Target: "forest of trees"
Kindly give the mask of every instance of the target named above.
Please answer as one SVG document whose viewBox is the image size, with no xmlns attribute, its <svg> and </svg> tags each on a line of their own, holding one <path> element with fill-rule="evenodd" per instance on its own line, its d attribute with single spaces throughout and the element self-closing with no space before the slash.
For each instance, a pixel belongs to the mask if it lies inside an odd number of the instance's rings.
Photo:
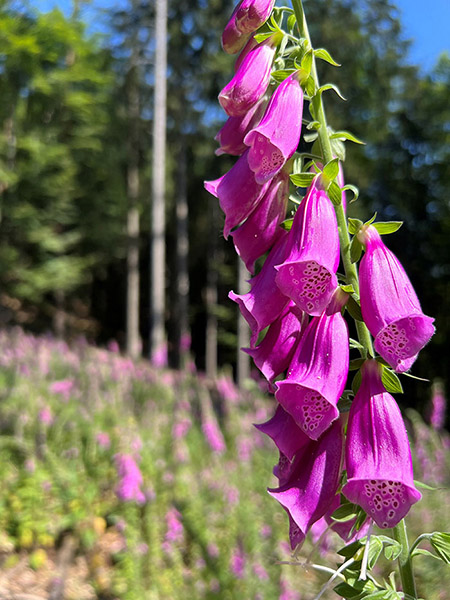
<svg viewBox="0 0 450 600">
<path fill-rule="evenodd" d="M 83 20 L 83 4 L 75 1 L 69 15 L 56 10 L 44 14 L 16 1 L 0 0 L 0 326 L 20 325 L 35 332 L 51 331 L 68 339 L 82 335 L 99 345 L 113 338 L 132 355 L 149 353 L 151 286 L 149 281 L 155 166 L 154 90 L 157 71 L 155 61 L 155 1 L 129 0 L 119 9 L 97 14 L 96 35 Z M 395 7 L 387 0 L 305 0 L 314 46 L 327 48 L 344 69 L 323 66 L 320 80 L 337 84 L 347 102 L 326 91 L 327 118 L 335 129 L 348 129 L 366 142 L 366 146 L 347 145 L 346 182 L 359 186 L 361 198 L 349 208 L 351 216 L 369 218 L 375 210 L 383 220 L 404 220 L 403 229 L 386 241 L 406 267 L 422 301 L 424 312 L 436 317 L 437 333 L 413 370 L 418 377 L 447 378 L 446 340 L 450 332 L 450 207 L 448 199 L 450 172 L 449 114 L 450 58 L 443 54 L 432 72 L 425 74 L 407 62 L 408 48 Z M 170 363 L 177 367 L 183 361 L 188 333 L 192 338 L 191 350 L 198 367 L 213 373 L 217 364 L 236 363 L 237 307 L 226 298 L 229 290 L 236 287 L 238 268 L 232 243 L 225 243 L 221 231 L 223 217 L 202 182 L 219 176 L 232 165 L 228 157 L 214 157 L 214 136 L 225 118 L 217 103 L 217 94 L 230 77 L 234 59 L 220 51 L 220 33 L 232 10 L 232 1 L 181 0 L 168 3 L 167 100 L 165 163 L 165 321 Z M 138 328 L 142 348 L 130 328 Z M 420 385 L 411 402 L 420 401 Z"/>
</svg>

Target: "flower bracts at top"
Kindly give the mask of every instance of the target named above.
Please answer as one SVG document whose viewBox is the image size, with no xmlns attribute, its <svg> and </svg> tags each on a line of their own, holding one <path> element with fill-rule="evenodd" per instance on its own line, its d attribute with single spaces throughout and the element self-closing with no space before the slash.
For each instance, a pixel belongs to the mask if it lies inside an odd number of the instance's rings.
<svg viewBox="0 0 450 600">
<path fill-rule="evenodd" d="M 399 261 L 383 243 L 375 225 L 362 225 L 353 232 L 365 252 L 360 264 L 360 281 L 350 253 L 346 209 L 345 186 L 341 160 L 333 146 L 326 149 L 322 133 L 329 130 L 313 103 L 308 112 L 315 117 L 309 128 L 320 131 L 311 151 L 314 159 L 305 165 L 299 147 L 302 131 L 304 98 L 311 103 L 314 90 L 311 80 L 315 75 L 305 59 L 309 51 L 301 43 L 293 53 L 291 33 L 283 38 L 282 26 L 284 8 L 276 8 L 268 21 L 275 2 L 267 0 L 240 0 L 223 32 L 222 42 L 226 53 L 238 53 L 234 76 L 219 94 L 219 101 L 229 118 L 216 136 L 219 146 L 216 155 L 228 154 L 238 157 L 231 169 L 216 180 L 205 182 L 205 188 L 218 199 L 225 216 L 224 238 L 232 237 L 236 251 L 252 275 L 249 293 L 228 293 L 251 328 L 250 348 L 244 348 L 268 382 L 268 388 L 274 395 L 274 416 L 256 427 L 274 442 L 279 452 L 279 461 L 273 470 L 279 486 L 268 491 L 288 513 L 291 548 L 301 544 L 314 524 L 318 530 L 328 526 L 347 541 L 360 538 L 372 522 L 383 528 L 396 526 L 420 496 L 414 485 L 408 438 L 398 406 L 383 385 L 381 376 L 387 364 L 400 373 L 409 369 L 434 332 L 433 319 L 423 314 L 413 287 Z M 345 317 L 354 315 L 359 342 L 351 344 L 361 352 L 357 363 L 362 381 L 359 389 L 349 381 L 349 330 Z M 332 514 L 346 499 L 360 507 L 358 516 L 343 523 L 334 522 Z M 292 181 L 308 187 L 302 200 L 290 196 L 290 174 Z M 353 398 L 347 426 L 339 408 Z M 374 336 L 375 358 L 370 335 Z M 298 206 L 289 205 L 290 197 Z"/>
</svg>

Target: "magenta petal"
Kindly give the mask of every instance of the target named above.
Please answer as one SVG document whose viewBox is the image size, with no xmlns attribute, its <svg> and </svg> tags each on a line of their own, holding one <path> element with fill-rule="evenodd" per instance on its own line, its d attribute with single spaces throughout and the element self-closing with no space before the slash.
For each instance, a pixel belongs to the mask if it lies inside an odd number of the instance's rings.
<svg viewBox="0 0 450 600">
<path fill-rule="evenodd" d="M 301 311 L 291 302 L 274 322 L 270 325 L 264 338 L 256 348 L 244 349 L 253 359 L 256 365 L 260 370 L 269 382 L 273 382 L 275 378 L 288 368 L 297 344 L 303 331 L 306 327 L 308 322 L 308 318 L 306 314 Z"/>
<path fill-rule="evenodd" d="M 275 443 L 280 452 L 286 456 L 291 461 L 295 454 L 306 444 L 310 441 L 310 438 L 303 433 L 289 414 L 278 404 L 275 415 L 268 421 L 262 424 L 255 424 L 256 429 L 269 436 Z"/>
<path fill-rule="evenodd" d="M 282 233 L 281 223 L 285 218 L 289 192 L 289 182 L 288 175 L 282 171 L 270 184 L 265 196 L 257 205 L 246 221 L 237 229 L 231 233 L 237 252 L 246 265 L 249 272 L 253 273 L 255 261 L 268 251 Z"/>
<path fill-rule="evenodd" d="M 349 365 L 348 332 L 347 325 L 339 311 L 331 315 L 323 314 L 312 319 L 302 336 L 292 361 L 285 380 L 277 382 L 276 398 L 287 412 L 291 415 L 302 430 L 315 441 L 339 416 L 337 404 L 345 386 Z"/>
<path fill-rule="evenodd" d="M 289 235 L 289 244 L 285 263 L 276 266 L 277 271 L 276 282 L 281 291 L 292 299 L 299 307 L 310 315 L 319 316 L 327 305 L 337 285 L 336 271 L 339 263 L 339 242 L 336 216 L 332 205 L 325 192 L 317 188 L 317 181 L 314 180 L 296 213 Z"/>
<path fill-rule="evenodd" d="M 242 314 L 247 321 L 252 331 L 251 340 L 251 346 L 254 346 L 260 333 L 278 317 L 285 307 L 289 300 L 278 288 L 275 283 L 275 278 L 276 272 L 274 266 L 276 263 L 283 259 L 287 237 L 287 233 L 285 231 L 278 240 L 268 255 L 260 272 L 250 280 L 251 290 L 246 294 L 242 295 L 238 295 L 231 291 L 228 296 L 239 305 Z"/>
<path fill-rule="evenodd" d="M 248 152 L 242 155 L 231 169 L 227 173 L 217 180 L 204 182 L 205 189 L 211 193 L 219 199 L 219 204 L 225 215 L 224 237 L 227 238 L 231 230 L 242 223 L 252 212 L 264 196 L 270 184 L 259 185 L 255 182 L 252 171 L 249 169 L 247 159 Z"/>
<path fill-rule="evenodd" d="M 394 399 L 384 388 L 381 381 L 380 367 L 376 361 L 372 360 L 365 363 L 362 370 L 362 382 L 350 409 L 347 433 L 346 454 L 347 482 L 342 491 L 349 500 L 361 506 L 380 528 L 394 527 L 408 512 L 411 506 L 422 497 L 414 486 L 412 463 L 409 442 L 400 411 Z"/>
<path fill-rule="evenodd" d="M 312 525 L 326 513 L 335 496 L 339 484 L 343 450 L 343 435 L 341 423 L 337 421 L 316 441 L 310 441 L 297 453 L 292 465 L 288 481 L 278 488 L 268 490 L 270 494 L 280 502 L 304 536 Z"/>
<path fill-rule="evenodd" d="M 246 44 L 251 33 L 243 33 L 242 30 L 238 29 L 236 21 L 236 14 L 239 7 L 239 3 L 235 8 L 222 34 L 222 49 L 229 54 L 234 54 L 240 51 Z"/>
<path fill-rule="evenodd" d="M 367 326 L 375 339 L 375 349 L 397 372 L 403 372 L 409 369 L 418 354 L 434 333 L 433 319 L 422 312 L 419 301 L 412 285 L 401 264 L 392 252 L 386 247 L 376 229 L 371 226 L 361 236 L 367 248 L 360 265 L 360 295 L 362 315 Z"/>
<path fill-rule="evenodd" d="M 244 142 L 250 147 L 249 158 L 249 165 L 255 174 L 255 178 L 258 183 L 263 183 L 278 173 L 285 163 L 294 153 L 297 149 L 301 133 L 303 100 L 303 92 L 295 72 L 281 83 L 272 96 L 263 118 L 259 124 L 246 135 Z"/>
<path fill-rule="evenodd" d="M 275 1 L 276 0 L 241 0 L 236 9 L 236 25 L 239 31 L 243 33 L 251 33 L 257 30 L 269 17 L 272 11 Z"/>
<path fill-rule="evenodd" d="M 271 37 L 249 51 L 243 60 L 234 76 L 231 80 L 222 90 L 219 95 L 219 102 L 229 116 L 242 116 L 263 96 L 266 91 L 270 81 L 270 73 L 275 51 L 275 47 L 271 44 Z"/>
<path fill-rule="evenodd" d="M 264 112 L 267 102 L 265 97 L 256 104 L 243 116 L 235 117 L 230 117 L 216 135 L 215 139 L 219 142 L 220 146 L 215 152 L 216 155 L 226 154 L 225 153 L 238 156 L 245 152 L 247 148 L 243 141 L 246 133 L 256 125 L 260 120 Z"/>
</svg>

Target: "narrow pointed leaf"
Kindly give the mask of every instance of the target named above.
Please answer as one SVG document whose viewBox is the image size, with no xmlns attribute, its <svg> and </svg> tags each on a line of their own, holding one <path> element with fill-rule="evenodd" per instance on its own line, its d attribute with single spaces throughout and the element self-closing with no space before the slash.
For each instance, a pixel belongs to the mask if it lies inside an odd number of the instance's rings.
<svg viewBox="0 0 450 600">
<path fill-rule="evenodd" d="M 383 368 L 382 377 L 382 382 L 387 392 L 392 393 L 403 393 L 403 389 L 399 378 L 393 371 L 387 368 Z"/>
<path fill-rule="evenodd" d="M 389 222 L 382 222 L 374 223 L 373 225 L 377 230 L 380 235 L 384 235 L 396 232 L 403 225 L 403 221 L 393 221 Z"/>
<path fill-rule="evenodd" d="M 338 67 L 342 66 L 334 60 L 328 51 L 324 48 L 320 48 L 315 50 L 314 51 L 314 55 L 318 58 L 323 60 L 334 66 Z"/>
</svg>

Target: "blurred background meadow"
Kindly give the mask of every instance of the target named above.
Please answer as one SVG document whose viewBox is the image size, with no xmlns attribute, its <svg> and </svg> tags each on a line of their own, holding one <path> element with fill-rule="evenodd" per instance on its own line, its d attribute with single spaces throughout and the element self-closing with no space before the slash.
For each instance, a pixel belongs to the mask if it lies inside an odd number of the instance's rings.
<svg viewBox="0 0 450 600">
<path fill-rule="evenodd" d="M 234 59 L 220 51 L 220 34 L 234 6 L 230 0 L 169 1 L 167 28 L 167 115 L 163 123 L 155 122 L 154 90 L 162 87 L 155 66 L 155 3 L 151 0 L 36 2 L 0 0 L 0 511 L 0 600 L 117 600 L 197 598 L 311 600 L 327 577 L 292 562 L 285 513 L 266 492 L 277 457 L 271 444 L 252 426 L 272 416 L 273 402 L 245 355 L 237 351 L 249 338 L 227 293 L 240 287 L 238 262 L 232 243 L 222 239 L 223 218 L 215 202 L 203 189 L 203 180 L 217 178 L 233 165 L 229 157 L 216 157 L 214 137 L 226 118 L 216 96 L 231 77 Z M 367 220 L 376 210 L 381 220 L 403 220 L 403 228 L 385 240 L 407 269 L 426 313 L 435 317 L 437 332 L 414 365 L 413 374 L 429 381 L 402 378 L 405 395 L 396 396 L 405 414 L 413 448 L 416 478 L 438 489 L 425 491 L 407 520 L 412 535 L 448 529 L 450 448 L 445 407 L 449 359 L 446 344 L 450 331 L 450 171 L 449 56 L 429 40 L 423 63 L 402 22 L 405 15 L 387 0 L 304 0 L 314 46 L 327 48 L 343 68 L 320 65 L 320 81 L 337 83 L 347 103 L 332 95 L 325 97 L 328 119 L 335 129 L 349 129 L 368 145 L 347 147 L 346 182 L 359 186 L 361 198 L 349 208 L 350 215 Z M 415 558 L 421 598 L 447 600 L 450 587 L 450 571 L 427 555 Z M 314 533 L 300 552 L 301 563 L 337 564 L 339 540 L 328 534 L 319 539 Z M 166 253 L 162 266 L 155 263 L 157 233 Z M 387 577 L 394 565 L 381 561 L 378 575 Z M 155 203 L 163 203 L 162 220 L 155 222 Z M 154 289 L 162 293 L 162 305 L 155 307 Z M 448 23 L 448 9 L 436 18 Z M 167 140 L 161 147 L 161 125 Z M 323 598 L 337 597 L 330 589 Z"/>
</svg>

